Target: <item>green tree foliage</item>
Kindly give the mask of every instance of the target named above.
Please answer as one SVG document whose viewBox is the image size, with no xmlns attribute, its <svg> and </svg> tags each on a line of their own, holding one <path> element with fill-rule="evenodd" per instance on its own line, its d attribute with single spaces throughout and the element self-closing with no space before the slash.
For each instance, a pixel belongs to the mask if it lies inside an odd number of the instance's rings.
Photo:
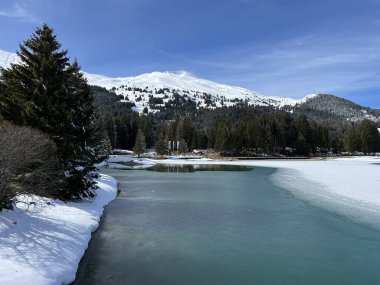
<svg viewBox="0 0 380 285">
<path fill-rule="evenodd" d="M 361 146 L 363 152 L 366 153 L 370 153 L 380 151 L 380 135 L 378 131 L 375 123 L 367 119 L 364 119 L 361 123 L 359 127 L 360 132 Z"/>
<path fill-rule="evenodd" d="M 153 147 L 154 145 L 155 131 L 155 127 L 152 121 L 153 121 L 152 115 L 147 115 L 149 116 L 141 116 L 138 123 L 138 128 L 141 129 L 142 132 L 145 138 L 146 143 L 147 147 Z"/>
<path fill-rule="evenodd" d="M 139 129 L 136 136 L 135 144 L 133 148 L 133 152 L 138 155 L 139 158 L 141 154 L 145 152 L 146 146 L 145 137 L 143 134 L 143 132 Z"/>
<path fill-rule="evenodd" d="M 176 140 L 179 140 L 184 139 L 186 143 L 186 144 L 191 146 L 192 142 L 192 138 L 194 131 L 193 127 L 193 123 L 190 117 L 184 116 L 186 117 L 181 117 L 178 121 L 176 128 Z"/>
<path fill-rule="evenodd" d="M 99 163 L 105 160 L 109 155 L 112 151 L 112 146 L 107 128 L 107 123 L 105 119 L 101 117 L 96 119 L 92 137 L 91 140 L 91 145 L 94 145 L 94 151 L 97 155 L 96 156 L 93 160 L 94 162 Z"/>
<path fill-rule="evenodd" d="M 131 103 L 119 102 L 123 98 L 113 92 L 101 87 L 95 86 L 90 86 L 90 88 L 94 97 L 94 103 L 96 110 L 96 115 L 105 118 L 107 131 L 112 148 L 127 149 L 132 149 L 134 145 L 137 131 L 139 126 L 140 119 L 138 114 L 131 109 L 135 104 Z M 150 131 L 154 133 L 154 130 Z"/>
<path fill-rule="evenodd" d="M 180 154 L 184 154 L 188 152 L 188 147 L 186 142 L 185 139 L 184 140 L 183 138 L 179 140 L 178 153 Z"/>
<path fill-rule="evenodd" d="M 230 146 L 231 138 L 231 132 L 230 127 L 228 123 L 224 121 L 220 121 L 222 122 L 219 122 L 216 128 L 216 135 L 214 147 L 217 151 L 227 151 L 231 150 Z"/>
<path fill-rule="evenodd" d="M 107 133 L 108 138 L 112 149 L 115 149 L 117 145 L 117 138 L 116 125 L 114 119 L 110 116 L 108 115 L 103 118 L 104 122 L 104 126 Z"/>
<path fill-rule="evenodd" d="M 189 149 L 197 149 L 213 148 L 225 155 L 258 155 L 263 154 L 284 155 L 317 155 L 326 154 L 333 150 L 337 152 L 343 150 L 341 130 L 345 128 L 335 129 L 336 125 L 325 125 L 313 121 L 304 115 L 294 114 L 267 107 L 249 106 L 244 104 L 240 107 L 224 107 L 211 110 L 202 108 L 190 110 L 179 106 L 168 106 L 156 113 L 141 116 L 136 118 L 136 114 L 127 110 L 123 111 L 125 115 L 121 115 L 118 111 L 120 106 L 118 102 L 106 105 L 107 110 L 111 105 L 113 112 L 117 115 L 113 116 L 115 121 L 118 144 L 124 146 L 135 142 L 137 130 L 141 129 L 146 139 L 147 146 L 154 146 L 158 140 L 158 134 L 164 130 L 166 141 L 177 141 L 184 138 Z M 116 94 L 108 96 L 116 99 Z M 179 99 L 175 96 L 175 100 Z"/>
<path fill-rule="evenodd" d="M 343 139 L 345 148 L 348 151 L 352 153 L 357 152 L 363 152 L 366 154 L 380 151 L 380 135 L 377 128 L 376 124 L 368 119 L 365 119 L 358 124 L 350 126 L 350 127 L 346 132 Z"/>
<path fill-rule="evenodd" d="M 348 152 L 353 153 L 359 151 L 361 151 L 361 140 L 359 132 L 357 127 L 355 126 L 351 126 L 345 134 L 344 137 L 344 143 L 345 147 Z"/>
<path fill-rule="evenodd" d="M 168 144 L 166 140 L 165 141 L 165 136 L 161 132 L 156 141 L 155 147 L 157 154 L 162 155 L 166 155 L 168 151 Z"/>
<path fill-rule="evenodd" d="M 61 46 L 53 32 L 46 24 L 42 28 L 37 28 L 33 35 L 21 45 L 18 53 L 21 63 L 12 65 L 9 69 L 1 69 L 1 88 L 3 92 L 0 105 L 0 113 L 5 120 L 18 124 L 31 126 L 49 135 L 57 147 L 58 158 L 62 166 L 62 170 L 66 176 L 67 187 L 61 191 L 62 197 L 69 199 L 78 199 L 84 196 L 93 196 L 95 187 L 94 162 L 98 161 L 105 153 L 98 153 L 97 142 L 93 138 L 96 132 L 93 102 L 91 92 L 77 62 L 70 63 L 66 50 L 61 50 Z"/>
</svg>

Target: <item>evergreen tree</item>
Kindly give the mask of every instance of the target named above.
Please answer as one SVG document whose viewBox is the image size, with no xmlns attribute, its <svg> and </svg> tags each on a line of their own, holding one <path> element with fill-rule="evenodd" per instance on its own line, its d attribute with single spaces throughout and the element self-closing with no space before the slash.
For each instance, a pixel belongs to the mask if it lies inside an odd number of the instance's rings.
<svg viewBox="0 0 380 285">
<path fill-rule="evenodd" d="M 112 152 L 112 148 L 111 141 L 110 141 L 106 127 L 106 123 L 104 119 L 99 117 L 96 121 L 94 130 L 93 132 L 94 134 L 91 139 L 92 140 L 91 144 L 95 146 L 95 151 L 96 157 L 94 157 L 94 162 L 99 163 L 105 160 Z"/>
<path fill-rule="evenodd" d="M 208 145 L 208 139 L 207 135 L 203 132 L 201 132 L 197 134 L 197 147 L 203 149 L 207 149 Z"/>
<path fill-rule="evenodd" d="M 147 115 L 149 116 L 141 116 L 139 120 L 138 127 L 142 132 L 145 138 L 147 147 L 153 147 L 154 145 L 154 134 L 155 128 L 152 122 L 152 118 L 151 115 Z"/>
<path fill-rule="evenodd" d="M 155 145 L 156 153 L 160 155 L 166 155 L 168 151 L 167 141 L 166 143 L 165 138 L 165 137 L 161 132 L 157 140 Z"/>
<path fill-rule="evenodd" d="M 178 153 L 180 154 L 184 154 L 188 151 L 188 147 L 186 142 L 185 139 L 184 140 L 183 138 L 179 140 Z"/>
<path fill-rule="evenodd" d="M 302 133 L 303 132 L 299 132 L 296 145 L 296 153 L 300 155 L 303 155 L 308 156 L 310 153 L 310 149 L 304 136 Z"/>
<path fill-rule="evenodd" d="M 23 106 L 20 96 L 11 95 L 9 91 L 7 89 L 3 82 L 1 74 L 5 71 L 0 66 L 0 122 L 3 121 L 9 121 L 13 122 L 18 125 L 22 124 L 23 123 L 23 119 L 21 115 L 22 114 Z"/>
<path fill-rule="evenodd" d="M 350 152 L 353 153 L 361 150 L 361 141 L 360 136 L 356 127 L 354 126 L 353 126 L 349 128 L 344 137 L 344 141 L 345 147 L 349 153 Z"/>
<path fill-rule="evenodd" d="M 198 134 L 195 130 L 192 137 L 191 148 L 193 150 L 198 148 L 198 144 L 199 140 Z"/>
<path fill-rule="evenodd" d="M 114 119 L 110 116 L 109 115 L 104 118 L 104 120 L 105 128 L 107 132 L 108 137 L 111 145 L 112 149 L 116 149 L 117 139 L 116 125 Z"/>
<path fill-rule="evenodd" d="M 380 151 L 380 135 L 378 131 L 375 123 L 367 119 L 365 119 L 361 122 L 360 127 L 360 136 L 362 148 L 362 151 L 367 154 L 373 152 Z"/>
<path fill-rule="evenodd" d="M 126 124 L 124 123 L 122 119 L 116 119 L 115 123 L 116 127 L 116 148 L 125 149 L 127 149 L 128 139 L 128 132 Z"/>
<path fill-rule="evenodd" d="M 193 128 L 193 124 L 190 118 L 188 117 L 183 117 L 178 121 L 176 131 L 176 140 L 179 140 L 183 138 L 185 140 L 187 145 L 191 145 L 192 144 Z"/>
<path fill-rule="evenodd" d="M 145 137 L 140 129 L 139 129 L 136 136 L 135 145 L 133 149 L 133 152 L 138 155 L 139 158 L 142 152 L 143 154 L 145 151 L 146 146 Z"/>
<path fill-rule="evenodd" d="M 214 147 L 216 151 L 222 151 L 227 150 L 228 138 L 228 134 L 229 132 L 227 123 L 225 121 L 221 121 L 223 122 L 218 123 L 216 128 L 215 141 Z"/>
<path fill-rule="evenodd" d="M 33 35 L 21 45 L 18 53 L 20 64 L 14 64 L 8 69 L 1 69 L 1 83 L 3 92 L 0 111 L 5 119 L 17 124 L 28 125 L 47 133 L 57 146 L 58 157 L 66 177 L 66 184 L 61 193 L 64 198 L 71 199 L 78 199 L 84 196 L 93 196 L 95 187 L 94 162 L 98 159 L 97 142 L 93 145 L 93 136 L 96 129 L 94 122 L 94 111 L 92 95 L 86 81 L 80 71 L 79 65 L 75 62 L 71 64 L 65 50 L 61 50 L 61 46 L 52 30 L 46 24 L 41 28 L 37 28 Z M 13 113 L 9 114 L 10 107 Z M 4 111 L 4 106 L 8 112 Z"/>
</svg>

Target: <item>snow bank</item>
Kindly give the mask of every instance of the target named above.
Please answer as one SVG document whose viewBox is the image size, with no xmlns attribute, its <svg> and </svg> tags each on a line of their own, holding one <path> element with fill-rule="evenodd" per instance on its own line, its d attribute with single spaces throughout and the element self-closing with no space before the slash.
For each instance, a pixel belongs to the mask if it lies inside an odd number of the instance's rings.
<svg viewBox="0 0 380 285">
<path fill-rule="evenodd" d="M 101 166 L 106 166 L 110 168 L 123 169 L 142 169 L 150 167 L 154 165 L 156 163 L 152 161 L 152 160 L 144 158 L 137 158 L 137 156 L 123 155 L 111 155 L 106 162 Z"/>
<path fill-rule="evenodd" d="M 207 161 L 175 160 L 155 161 L 157 163 L 184 164 L 217 164 L 240 165 L 277 168 L 278 170 L 272 175 L 272 179 L 277 185 L 290 191 L 298 198 L 329 210 L 343 214 L 360 222 L 364 222 L 368 225 L 380 228 L 380 157 L 354 157 L 352 158 L 309 160 L 264 160 L 242 161 Z"/>
<path fill-rule="evenodd" d="M 169 160 L 183 160 L 200 161 L 212 161 L 212 159 L 208 158 L 201 157 L 196 155 L 173 155 L 168 157 Z"/>
<path fill-rule="evenodd" d="M 264 160 L 242 161 L 197 161 L 196 164 L 222 164 L 250 166 L 269 167 L 282 169 L 293 170 L 293 175 L 297 176 L 296 178 L 303 178 L 320 185 L 321 189 L 328 190 L 329 192 L 380 206 L 380 157 L 356 157 L 354 158 L 328 159 L 314 160 Z M 195 164 L 192 160 L 175 160 L 153 161 L 157 163 L 186 164 Z"/>
<path fill-rule="evenodd" d="M 43 199 L 34 197 L 37 206 L 32 206 L 27 209 L 25 204 L 19 202 L 13 211 L 4 211 L 0 213 L 0 284 L 67 284 L 74 281 L 77 268 L 91 238 L 91 234 L 97 227 L 105 206 L 117 196 L 117 181 L 112 177 L 105 175 L 101 175 L 97 182 L 99 187 L 96 198 L 85 201 L 65 203 L 58 200 Z"/>
<path fill-rule="evenodd" d="M 113 149 L 112 152 L 114 153 L 121 154 L 132 155 L 134 154 L 133 151 L 129 150 L 121 149 Z"/>
</svg>

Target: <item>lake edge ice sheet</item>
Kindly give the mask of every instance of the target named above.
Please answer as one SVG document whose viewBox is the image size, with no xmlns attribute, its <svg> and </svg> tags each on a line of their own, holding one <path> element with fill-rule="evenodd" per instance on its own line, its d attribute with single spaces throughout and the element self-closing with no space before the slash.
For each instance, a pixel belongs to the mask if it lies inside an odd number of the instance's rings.
<svg viewBox="0 0 380 285">
<path fill-rule="evenodd" d="M 380 232 L 347 218 L 314 206 L 296 197 L 289 191 L 272 183 L 272 179 L 283 172 L 274 168 L 256 167 L 251 171 L 212 171 L 216 165 L 190 165 L 196 167 L 210 167 L 208 171 L 186 172 L 183 168 L 189 165 L 165 165 L 161 166 L 174 171 L 164 172 L 134 170 L 104 169 L 106 174 L 116 177 L 120 182 L 120 195 L 106 210 L 106 214 L 100 228 L 95 234 L 78 272 L 76 285 L 115 284 L 170 284 L 174 285 L 215 284 L 327 284 L 333 282 L 341 284 L 380 284 L 380 274 L 376 267 L 379 263 Z"/>
<path fill-rule="evenodd" d="M 0 213 L 0 284 L 68 284 L 74 281 L 77 268 L 91 238 L 91 233 L 97 228 L 105 206 L 117 196 L 117 182 L 113 177 L 102 175 L 96 180 L 99 187 L 96 197 L 86 201 L 65 203 L 58 200 L 49 200 L 50 206 L 36 199 L 37 207 L 32 206 L 27 211 L 25 204 L 19 203 L 13 211 L 5 210 Z"/>
<path fill-rule="evenodd" d="M 240 161 L 215 161 L 172 159 L 163 161 L 159 160 L 153 161 L 157 163 L 184 164 L 216 164 L 237 165 L 259 167 L 269 167 L 279 169 L 272 176 L 272 180 L 276 185 L 293 193 L 296 197 L 312 204 L 343 215 L 347 216 L 355 221 L 380 229 L 380 157 L 365 157 L 360 157 L 325 159 L 295 160 L 262 160 Z"/>
</svg>

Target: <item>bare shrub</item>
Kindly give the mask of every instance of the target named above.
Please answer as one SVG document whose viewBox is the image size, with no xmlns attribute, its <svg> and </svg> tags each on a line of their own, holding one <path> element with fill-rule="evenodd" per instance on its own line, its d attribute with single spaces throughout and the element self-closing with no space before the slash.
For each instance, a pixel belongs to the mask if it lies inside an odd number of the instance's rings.
<svg viewBox="0 0 380 285">
<path fill-rule="evenodd" d="M 40 132 L 28 127 L 21 127 L 6 123 L 0 125 L 0 208 L 10 208 L 15 197 L 20 194 L 35 194 L 41 196 L 49 197 L 57 195 L 63 185 L 64 180 L 61 174 L 57 157 L 55 144 L 49 140 L 47 136 Z"/>
</svg>

